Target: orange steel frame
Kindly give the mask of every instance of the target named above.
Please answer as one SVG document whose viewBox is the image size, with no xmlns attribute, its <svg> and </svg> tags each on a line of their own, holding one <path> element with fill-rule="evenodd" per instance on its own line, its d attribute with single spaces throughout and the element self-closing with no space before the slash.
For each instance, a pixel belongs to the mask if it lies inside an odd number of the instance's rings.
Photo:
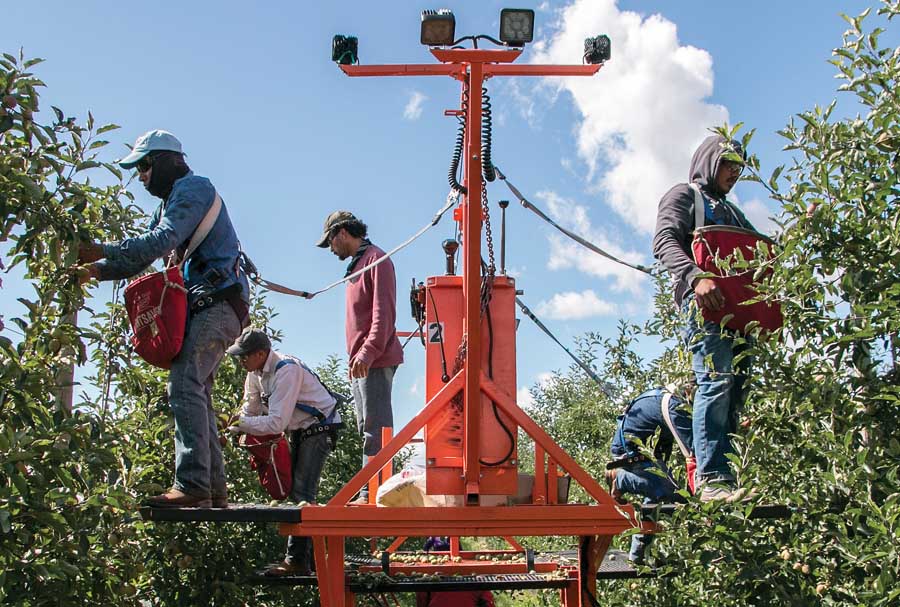
<svg viewBox="0 0 900 607">
<path fill-rule="evenodd" d="M 617 505 L 606 491 L 569 456 L 517 404 L 514 397 L 485 375 L 482 369 L 481 311 L 480 307 L 481 271 L 482 189 L 481 132 L 482 83 L 489 78 L 499 76 L 593 76 L 601 65 L 511 65 L 520 55 L 522 50 L 438 49 L 431 51 L 440 64 L 339 66 L 347 76 L 450 76 L 462 82 L 469 95 L 465 125 L 464 186 L 467 192 L 455 214 L 461 224 L 463 247 L 463 326 L 468 348 L 463 366 L 426 404 L 422 410 L 392 438 L 387 432 L 382 449 L 325 505 L 304 506 L 300 523 L 280 525 L 281 534 L 312 536 L 322 607 L 348 607 L 355 604 L 355 596 L 346 586 L 344 544 L 346 537 L 397 537 L 388 551 L 396 551 L 405 537 L 450 536 L 453 561 L 437 565 L 421 564 L 391 566 L 390 572 L 465 573 L 526 573 L 527 564 L 475 561 L 475 553 L 460 550 L 459 536 L 502 537 L 517 551 L 523 550 L 514 536 L 578 536 L 588 565 L 566 568 L 567 586 L 560 593 L 565 607 L 580 607 L 592 604 L 585 592 L 595 593 L 596 572 L 613 536 L 637 524 L 633 507 Z M 373 501 L 380 479 L 390 475 L 392 458 L 427 424 L 439 421 L 454 397 L 463 392 L 464 445 L 463 474 L 468 506 L 437 508 L 376 508 Z M 531 506 L 477 506 L 481 473 L 478 450 L 483 394 L 535 441 L 535 484 Z M 558 504 L 556 487 L 561 468 L 596 501 L 596 505 Z M 370 485 L 370 505 L 347 504 L 366 483 Z M 536 572 L 555 570 L 557 565 L 541 564 Z"/>
</svg>

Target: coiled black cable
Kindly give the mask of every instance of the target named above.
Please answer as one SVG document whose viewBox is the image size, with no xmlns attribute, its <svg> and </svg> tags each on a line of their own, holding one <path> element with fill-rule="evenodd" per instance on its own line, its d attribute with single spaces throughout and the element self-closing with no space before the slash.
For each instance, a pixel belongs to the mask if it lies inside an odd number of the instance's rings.
<svg viewBox="0 0 900 607">
<path fill-rule="evenodd" d="M 444 348 L 443 330 L 439 320 L 436 304 L 431 289 L 426 289 L 431 301 L 437 327 L 436 330 L 436 335 L 438 339 L 440 350 L 442 373 L 442 382 L 445 383 L 449 382 L 450 378 L 447 370 L 447 366 Z"/>
<path fill-rule="evenodd" d="M 490 98 L 488 94 L 487 88 L 482 88 L 482 149 L 482 173 L 485 181 L 492 182 L 496 180 L 496 173 L 491 159 L 492 141 L 492 129 L 491 106 Z"/>
<path fill-rule="evenodd" d="M 465 133 L 465 117 L 468 107 L 468 92 L 465 88 L 462 95 L 462 116 L 457 118 L 459 123 L 452 157 L 448 173 L 448 182 L 451 188 L 463 194 L 467 193 L 466 188 L 459 183 L 457 175 L 464 145 Z"/>
</svg>

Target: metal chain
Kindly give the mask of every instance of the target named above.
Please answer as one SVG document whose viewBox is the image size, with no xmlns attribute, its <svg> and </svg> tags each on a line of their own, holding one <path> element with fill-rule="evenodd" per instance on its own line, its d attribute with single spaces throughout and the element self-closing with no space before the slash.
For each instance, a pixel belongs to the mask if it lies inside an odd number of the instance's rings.
<svg viewBox="0 0 900 607">
<path fill-rule="evenodd" d="M 484 222 L 485 230 L 485 235 L 488 253 L 488 273 L 493 279 L 496 270 L 495 263 L 489 207 L 488 198 L 485 184 L 483 184 L 481 195 L 481 199 Z"/>
<path fill-rule="evenodd" d="M 488 199 L 486 190 L 483 186 L 481 198 L 485 229 L 485 235 L 488 253 L 487 271 L 482 277 L 480 296 L 480 318 L 484 317 L 492 297 L 492 289 L 496 271 Z M 464 336 L 459 346 L 451 375 L 455 376 L 462 368 L 467 352 L 467 336 Z M 451 400 L 454 407 L 462 408 L 462 391 Z"/>
</svg>

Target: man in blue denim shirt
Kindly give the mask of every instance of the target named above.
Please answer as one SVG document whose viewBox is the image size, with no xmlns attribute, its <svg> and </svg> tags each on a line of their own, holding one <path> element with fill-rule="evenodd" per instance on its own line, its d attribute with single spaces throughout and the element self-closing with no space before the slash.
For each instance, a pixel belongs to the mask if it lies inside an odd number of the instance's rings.
<svg viewBox="0 0 900 607">
<path fill-rule="evenodd" d="M 692 422 L 683 395 L 676 395 L 674 390 L 656 388 L 644 392 L 629 403 L 622 415 L 618 416 L 610 447 L 613 460 L 607 467 L 606 478 L 612 497 L 621 503 L 623 494 L 643 495 L 645 503 L 655 503 L 677 501 L 681 498 L 676 492 L 679 488 L 673 480 L 666 463 L 674 442 L 685 457 L 689 476 L 693 473 L 692 436 Z M 649 534 L 637 534 L 633 536 L 629 559 L 642 564 L 647 546 L 651 543 L 653 536 Z M 659 432 L 652 459 L 640 451 L 640 446 L 645 446 Z M 694 486 L 688 478 L 689 490 Z"/>
<path fill-rule="evenodd" d="M 247 321 L 249 285 L 239 263 L 239 242 L 223 203 L 211 230 L 184 265 L 184 275 L 190 309 L 187 331 L 181 351 L 171 364 L 168 386 L 168 395 L 175 422 L 175 480 L 171 491 L 148 499 L 145 503 L 152 507 L 228 507 L 224 466 L 216 419 L 211 396 L 215 374 L 227 348 L 237 338 Z M 216 198 L 216 190 L 208 179 L 194 175 L 185 162 L 180 142 L 167 131 L 153 130 L 138 138 L 130 154 L 117 163 L 125 169 L 137 168 L 141 182 L 152 195 L 162 199 L 145 233 L 118 243 L 87 243 L 79 247 L 79 263 L 88 264 L 80 274 L 82 279 L 114 280 L 132 277 L 146 270 L 156 259 L 183 255 L 190 239 Z"/>
</svg>

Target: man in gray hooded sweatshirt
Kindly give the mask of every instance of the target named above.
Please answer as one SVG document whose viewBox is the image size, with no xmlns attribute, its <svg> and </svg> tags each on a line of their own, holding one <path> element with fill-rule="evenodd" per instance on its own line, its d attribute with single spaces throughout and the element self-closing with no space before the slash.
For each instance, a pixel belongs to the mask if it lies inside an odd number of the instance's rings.
<svg viewBox="0 0 900 607">
<path fill-rule="evenodd" d="M 746 345 L 735 345 L 733 332 L 721 329 L 718 323 L 704 321 L 696 308 L 718 311 L 725 305 L 725 299 L 713 279 L 698 277 L 703 271 L 695 264 L 691 251 L 691 243 L 695 227 L 694 192 L 689 183 L 674 185 L 659 202 L 655 237 L 653 241 L 654 256 L 672 273 L 675 284 L 675 300 L 685 313 L 687 321 L 683 334 L 692 355 L 692 367 L 698 385 L 692 412 L 693 445 L 697 460 L 696 485 L 702 501 L 737 499 L 735 480 L 726 455 L 733 452 L 729 436 L 736 431 L 738 411 L 743 401 L 747 362 L 734 364 L 734 358 Z M 705 139 L 696 150 L 691 161 L 690 180 L 699 187 L 703 198 L 706 225 L 723 225 L 754 229 L 744 214 L 725 197 L 739 179 L 743 164 L 723 157 L 728 152 L 743 158 L 743 152 L 738 141 L 729 141 L 718 134 Z"/>
</svg>

